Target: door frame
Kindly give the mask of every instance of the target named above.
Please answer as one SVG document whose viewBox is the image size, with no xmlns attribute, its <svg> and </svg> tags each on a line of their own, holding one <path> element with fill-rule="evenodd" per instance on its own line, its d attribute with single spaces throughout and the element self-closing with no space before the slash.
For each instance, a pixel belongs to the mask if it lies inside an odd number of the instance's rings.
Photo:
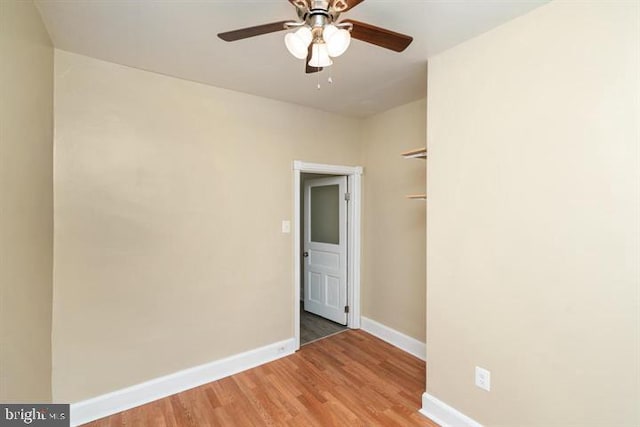
<svg viewBox="0 0 640 427">
<path fill-rule="evenodd" d="M 294 274 L 293 280 L 294 290 L 294 328 L 295 350 L 300 349 L 300 289 L 301 271 L 300 267 L 301 255 L 300 249 L 301 239 L 301 220 L 300 216 L 301 208 L 301 173 L 310 173 L 347 176 L 347 183 L 351 198 L 347 207 L 348 236 L 347 247 L 347 303 L 349 307 L 349 312 L 347 316 L 347 327 L 353 329 L 360 329 L 360 286 L 361 264 L 361 210 L 362 180 L 363 168 L 359 166 L 344 166 L 312 163 L 296 160 L 293 163 L 293 197 L 294 203 L 293 210 L 293 252 Z"/>
</svg>

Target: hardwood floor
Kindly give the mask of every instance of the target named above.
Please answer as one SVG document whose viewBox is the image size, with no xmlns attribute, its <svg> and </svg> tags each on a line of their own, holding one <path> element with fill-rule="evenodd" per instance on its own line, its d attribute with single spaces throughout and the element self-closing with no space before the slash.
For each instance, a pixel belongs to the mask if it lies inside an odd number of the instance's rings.
<svg viewBox="0 0 640 427">
<path fill-rule="evenodd" d="M 226 426 L 420 426 L 437 427 L 437 425 L 418 413 L 422 393 L 425 389 L 425 363 L 418 359 L 360 330 L 351 330 L 308 344 L 295 354 L 238 374 L 87 424 L 92 427 L 139 426 L 165 427 L 170 426 L 192 426 L 197 427 Z"/>
</svg>

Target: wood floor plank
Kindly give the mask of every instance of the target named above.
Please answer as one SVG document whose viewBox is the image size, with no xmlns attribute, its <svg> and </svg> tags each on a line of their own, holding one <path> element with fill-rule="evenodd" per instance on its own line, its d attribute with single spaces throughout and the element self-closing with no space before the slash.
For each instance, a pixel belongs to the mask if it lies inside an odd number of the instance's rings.
<svg viewBox="0 0 640 427">
<path fill-rule="evenodd" d="M 309 344 L 295 354 L 238 374 L 87 424 L 88 427 L 152 427 L 283 426 L 415 426 L 438 427 L 435 423 L 418 414 L 422 393 L 425 389 L 425 363 L 418 359 L 362 331 L 350 330 Z"/>
</svg>

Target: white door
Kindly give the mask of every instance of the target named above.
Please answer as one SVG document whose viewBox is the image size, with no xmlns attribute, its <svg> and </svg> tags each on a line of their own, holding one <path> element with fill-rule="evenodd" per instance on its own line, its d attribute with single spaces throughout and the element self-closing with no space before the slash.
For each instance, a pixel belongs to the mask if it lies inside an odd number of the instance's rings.
<svg viewBox="0 0 640 427">
<path fill-rule="evenodd" d="M 346 306 L 347 302 L 347 203 L 345 195 L 347 191 L 347 176 L 337 176 L 328 178 L 315 179 L 306 181 L 304 187 L 304 309 L 345 326 L 347 322 Z"/>
</svg>

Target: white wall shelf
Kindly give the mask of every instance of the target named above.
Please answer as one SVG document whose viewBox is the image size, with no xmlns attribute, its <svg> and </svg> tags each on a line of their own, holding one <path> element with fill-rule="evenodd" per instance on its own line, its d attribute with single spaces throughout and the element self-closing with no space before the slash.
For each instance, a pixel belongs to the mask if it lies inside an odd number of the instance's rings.
<svg viewBox="0 0 640 427">
<path fill-rule="evenodd" d="M 400 154 L 406 159 L 426 159 L 427 155 L 426 147 L 420 148 L 407 151 Z M 416 200 L 426 200 L 426 194 L 413 194 L 405 196 L 409 199 Z"/>
<path fill-rule="evenodd" d="M 427 155 L 426 148 L 419 148 L 413 150 L 407 151 L 402 153 L 402 156 L 407 159 L 412 158 L 426 159 Z"/>
</svg>

